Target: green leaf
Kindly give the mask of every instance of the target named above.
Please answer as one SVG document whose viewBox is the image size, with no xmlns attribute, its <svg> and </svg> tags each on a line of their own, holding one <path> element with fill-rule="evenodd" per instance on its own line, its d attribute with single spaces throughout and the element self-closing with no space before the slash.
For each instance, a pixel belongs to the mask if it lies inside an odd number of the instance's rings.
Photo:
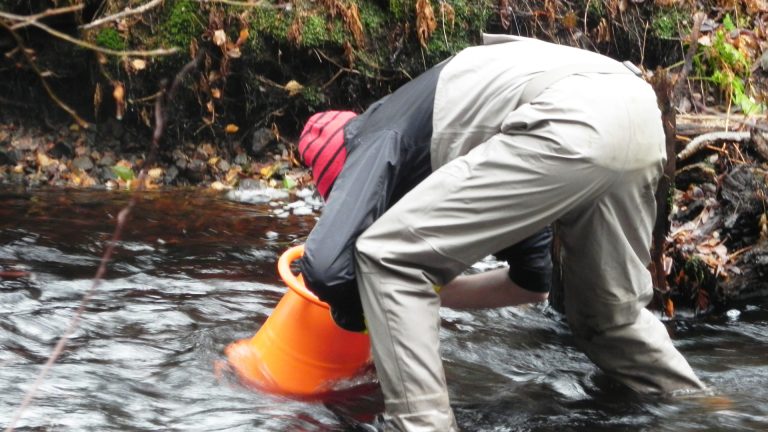
<svg viewBox="0 0 768 432">
<path fill-rule="evenodd" d="M 125 181 L 133 180 L 136 177 L 132 169 L 124 166 L 119 165 L 115 165 L 111 167 L 113 173 L 119 178 Z"/>
<path fill-rule="evenodd" d="M 730 15 L 731 14 L 726 14 L 726 15 L 723 20 L 723 25 L 726 30 L 730 32 L 736 29 L 736 26 L 733 21 Z"/>
<path fill-rule="evenodd" d="M 292 178 L 288 176 L 284 176 L 283 179 L 283 187 L 286 189 L 292 189 L 296 187 L 296 181 Z"/>
</svg>

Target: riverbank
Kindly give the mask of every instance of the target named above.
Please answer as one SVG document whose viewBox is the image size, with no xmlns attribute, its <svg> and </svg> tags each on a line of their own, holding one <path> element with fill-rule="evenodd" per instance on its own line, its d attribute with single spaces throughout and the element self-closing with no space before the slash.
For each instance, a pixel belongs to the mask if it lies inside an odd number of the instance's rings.
<svg viewBox="0 0 768 432">
<path fill-rule="evenodd" d="M 74 123 L 60 122 L 56 124 L 12 118 L 0 119 L 0 183 L 32 187 L 135 189 L 141 168 L 148 169 L 144 188 L 189 187 L 218 190 L 238 188 L 250 189 L 264 187 L 292 189 L 311 185 L 311 177 L 295 157 L 295 147 L 290 141 L 278 138 L 271 130 L 256 130 L 251 136 L 249 147 L 233 141 L 217 142 L 162 143 L 153 162 L 148 162 L 151 152 L 151 134 L 149 130 L 141 131 L 130 130 L 114 119 L 85 129 Z"/>
</svg>

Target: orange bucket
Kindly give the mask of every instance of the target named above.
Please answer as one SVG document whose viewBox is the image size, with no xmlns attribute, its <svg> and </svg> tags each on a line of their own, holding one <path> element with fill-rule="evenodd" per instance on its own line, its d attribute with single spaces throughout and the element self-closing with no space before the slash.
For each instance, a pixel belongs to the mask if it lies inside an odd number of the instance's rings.
<svg viewBox="0 0 768 432">
<path fill-rule="evenodd" d="M 295 276 L 290 269 L 291 263 L 303 255 L 304 245 L 298 245 L 284 252 L 278 260 L 278 272 L 289 289 L 279 302 L 271 315 L 252 338 L 234 342 L 226 348 L 225 353 L 238 374 L 248 383 L 267 392 L 290 396 L 311 396 L 327 392 L 340 380 L 352 377 L 362 370 L 370 360 L 370 341 L 368 335 L 347 331 L 337 326 L 331 317 L 328 305 L 320 300 L 304 286 L 301 275 Z"/>
</svg>

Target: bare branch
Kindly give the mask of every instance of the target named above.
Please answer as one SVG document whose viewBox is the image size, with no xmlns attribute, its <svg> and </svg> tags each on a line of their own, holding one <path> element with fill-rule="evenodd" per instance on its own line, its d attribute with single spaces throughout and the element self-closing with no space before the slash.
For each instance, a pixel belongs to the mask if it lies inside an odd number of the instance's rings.
<svg viewBox="0 0 768 432">
<path fill-rule="evenodd" d="M 751 133 L 748 131 L 737 132 L 729 131 L 721 131 L 719 132 L 711 132 L 700 135 L 690 141 L 683 150 L 678 153 L 677 158 L 680 161 L 687 159 L 702 149 L 708 144 L 713 142 L 720 141 L 742 142 L 751 139 Z"/>
<path fill-rule="evenodd" d="M 273 4 L 265 3 L 261 0 L 255 1 L 248 1 L 226 0 L 194 0 L 200 3 L 217 3 L 229 5 L 233 6 L 248 7 L 272 8 L 275 9 L 288 9 L 292 7 L 291 3 L 281 4 Z"/>
<path fill-rule="evenodd" d="M 85 30 L 97 27 L 103 24 L 109 23 L 131 15 L 140 14 L 161 4 L 164 0 L 154 0 L 134 9 L 130 9 L 126 8 L 124 11 L 102 18 L 95 20 L 90 23 L 79 26 L 79 28 Z"/>
<path fill-rule="evenodd" d="M 24 27 L 41 18 L 74 12 L 83 9 L 84 4 L 79 5 L 75 5 L 54 9 L 49 9 L 40 13 L 26 16 L 18 15 L 0 11 L 0 18 L 4 18 L 10 21 L 18 22 L 15 24 L 9 27 L 14 30 Z"/>
<path fill-rule="evenodd" d="M 24 45 L 23 41 L 16 32 L 12 30 L 2 22 L 0 22 L 0 26 L 5 27 L 15 40 L 26 61 L 38 77 L 49 96 L 59 107 L 65 111 L 83 128 L 88 128 L 89 124 L 77 114 L 75 110 L 70 107 L 60 99 L 58 97 L 49 85 L 43 74 L 39 69 L 37 65 Z"/>
<path fill-rule="evenodd" d="M 683 86 L 687 81 L 687 78 L 693 66 L 693 59 L 698 48 L 698 42 L 701 32 L 701 27 L 706 16 L 702 11 L 693 15 L 693 26 L 690 38 L 690 44 L 687 53 L 685 54 L 683 67 L 678 76 L 673 89 L 672 100 L 673 106 L 676 106 L 680 99 Z"/>
<path fill-rule="evenodd" d="M 54 36 L 81 47 L 109 55 L 122 56 L 148 57 L 170 55 L 178 52 L 177 48 L 163 49 L 157 49 L 148 51 L 138 50 L 132 50 L 120 51 L 103 48 L 75 38 L 38 22 L 33 21 L 33 22 L 28 23 L 43 30 Z"/>
</svg>

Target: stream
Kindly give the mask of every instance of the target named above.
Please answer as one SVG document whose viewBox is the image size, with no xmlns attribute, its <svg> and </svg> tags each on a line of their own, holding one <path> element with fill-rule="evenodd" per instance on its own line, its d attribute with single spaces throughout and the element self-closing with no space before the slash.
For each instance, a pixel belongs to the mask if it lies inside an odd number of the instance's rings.
<svg viewBox="0 0 768 432">
<path fill-rule="evenodd" d="M 99 281 L 63 353 L 39 387 L 31 403 L 14 426 L 21 431 L 354 431 L 321 402 L 294 400 L 266 394 L 241 384 L 227 365 L 224 350 L 231 342 L 253 336 L 287 289 L 278 276 L 275 263 L 283 251 L 302 242 L 319 216 L 319 203 L 305 194 L 204 192 L 183 190 L 144 193 L 132 211 L 104 278 Z M 476 312 L 442 310 L 442 349 L 452 401 L 460 427 L 467 431 L 768 431 L 768 302 L 751 304 L 718 317 L 700 319 L 684 313 L 667 324 L 678 347 L 713 393 L 708 396 L 648 399 L 615 386 L 575 347 L 564 319 L 545 304 Z M 29 190 L 7 187 L 0 189 L 0 275 L 0 355 L 0 428 L 8 427 L 27 392 L 89 290 L 108 239 L 112 236 L 118 213 L 131 199 L 128 192 L 88 190 Z M 352 400 L 339 403 L 369 413 L 380 405 Z"/>
</svg>

